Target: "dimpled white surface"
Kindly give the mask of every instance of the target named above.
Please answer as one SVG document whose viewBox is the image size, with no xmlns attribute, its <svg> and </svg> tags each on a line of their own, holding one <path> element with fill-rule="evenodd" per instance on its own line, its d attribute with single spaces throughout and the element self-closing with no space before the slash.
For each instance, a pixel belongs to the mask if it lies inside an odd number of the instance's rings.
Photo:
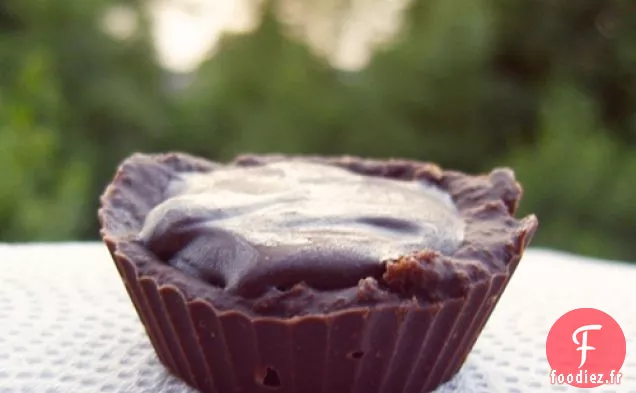
<svg viewBox="0 0 636 393">
<path fill-rule="evenodd" d="M 159 363 L 151 348 L 105 247 L 98 243 L 78 244 L 0 245 L 0 393 L 185 393 L 194 391 L 167 373 Z M 585 390 L 564 386 L 552 386 L 549 382 L 549 366 L 545 357 L 545 338 L 552 324 L 565 312 L 578 307 L 596 307 L 612 315 L 621 325 L 627 338 L 627 358 L 622 371 L 622 385 L 600 387 L 592 390 L 601 393 L 636 393 L 636 306 L 634 292 L 636 266 L 594 260 L 543 250 L 529 250 L 463 369 L 455 379 L 439 389 L 438 393 L 511 393 Z"/>
</svg>

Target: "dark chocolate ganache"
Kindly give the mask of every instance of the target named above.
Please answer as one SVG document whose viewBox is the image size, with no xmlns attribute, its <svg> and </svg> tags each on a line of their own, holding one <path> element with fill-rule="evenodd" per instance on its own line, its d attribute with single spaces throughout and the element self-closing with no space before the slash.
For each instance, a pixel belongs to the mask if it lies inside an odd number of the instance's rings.
<svg viewBox="0 0 636 393">
<path fill-rule="evenodd" d="M 147 216 L 139 238 L 160 258 L 186 274 L 192 275 L 240 296 L 253 297 L 273 288 L 284 290 L 301 283 L 319 290 L 339 289 L 354 286 L 363 278 L 382 276 L 385 262 L 413 252 L 429 248 L 448 255 L 457 249 L 463 240 L 465 224 L 448 194 L 423 180 L 399 180 L 363 175 L 335 166 L 298 161 L 283 161 L 259 166 L 241 167 L 223 167 L 207 173 L 183 173 L 169 185 L 166 200 L 154 208 Z"/>
</svg>

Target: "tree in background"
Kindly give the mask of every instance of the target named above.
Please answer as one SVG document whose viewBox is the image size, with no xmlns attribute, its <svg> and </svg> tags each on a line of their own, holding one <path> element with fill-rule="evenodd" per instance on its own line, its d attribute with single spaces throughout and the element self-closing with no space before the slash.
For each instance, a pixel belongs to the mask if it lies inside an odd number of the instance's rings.
<svg viewBox="0 0 636 393">
<path fill-rule="evenodd" d="M 94 212 L 98 196 L 119 161 L 132 150 L 150 147 L 155 136 L 165 131 L 170 123 L 167 99 L 163 85 L 163 71 L 156 65 L 141 1 L 131 0 L 114 2 L 109 0 L 49 2 L 20 0 L 2 3 L 0 14 L 0 148 L 0 158 L 5 168 L 11 168 L 0 182 L 0 216 L 4 225 L 0 229 L 0 238 L 15 240 L 45 240 L 95 237 L 97 224 Z M 127 7 L 138 19 L 138 30 L 127 39 L 120 41 L 106 34 L 102 28 L 102 19 L 108 9 L 115 4 Z"/>
<path fill-rule="evenodd" d="M 329 61 L 329 51 L 338 51 L 354 1 L 342 0 L 329 9 L 324 2 L 304 0 L 300 19 L 282 18 L 278 4 L 264 2 L 258 26 L 248 34 L 225 36 L 217 50 L 195 73 L 194 82 L 180 92 L 166 90 L 166 72 L 157 64 L 149 35 L 146 2 L 113 0 L 50 2 L 22 1 L 0 6 L 0 149 L 4 149 L 0 160 L 12 173 L 0 182 L 0 217 L 9 224 L 0 229 L 0 239 L 96 238 L 95 211 L 98 197 L 120 159 L 134 151 L 182 150 L 224 160 L 242 151 L 397 156 L 434 161 L 475 173 L 503 163 L 514 166 L 527 191 L 522 210 L 536 212 L 542 221 L 537 244 L 593 255 L 636 260 L 630 232 L 636 227 L 635 149 L 636 145 L 636 10 L 630 2 L 581 0 L 576 2 L 435 0 L 411 2 L 395 39 L 377 47 L 367 67 L 356 71 L 335 69 Z M 101 17 L 115 4 L 128 8 L 138 19 L 137 29 L 128 39 L 116 39 L 100 29 Z M 306 44 L 311 30 L 297 24 L 328 25 L 320 52 Z"/>
<path fill-rule="evenodd" d="M 509 162 L 516 170 L 526 189 L 522 214 L 533 210 L 543 217 L 542 230 L 536 234 L 538 243 L 562 248 L 584 254 L 606 256 L 616 258 L 634 259 L 636 249 L 631 241 L 633 230 L 636 226 L 636 215 L 634 211 L 636 168 L 636 156 L 632 147 L 618 143 L 600 119 L 603 113 L 598 104 L 582 91 L 568 83 L 567 78 L 560 78 L 551 83 L 542 100 L 542 106 L 539 117 L 539 129 L 536 143 L 528 146 L 519 146 L 509 153 Z"/>
</svg>

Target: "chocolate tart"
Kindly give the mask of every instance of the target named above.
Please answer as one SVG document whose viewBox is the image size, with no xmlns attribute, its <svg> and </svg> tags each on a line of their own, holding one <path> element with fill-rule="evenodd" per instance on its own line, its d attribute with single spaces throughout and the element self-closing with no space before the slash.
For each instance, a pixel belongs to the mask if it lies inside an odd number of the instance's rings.
<svg viewBox="0 0 636 393">
<path fill-rule="evenodd" d="M 283 156 L 279 155 L 241 156 L 225 165 L 184 154 L 175 153 L 154 155 L 136 154 L 125 160 L 102 197 L 99 213 L 101 234 L 159 359 L 171 372 L 202 392 L 369 393 L 426 393 L 452 378 L 460 370 L 538 226 L 534 215 L 519 220 L 513 217 L 522 192 L 510 169 L 496 169 L 486 175 L 475 176 L 440 169 L 435 164 L 404 160 L 374 160 L 351 157 Z"/>
</svg>

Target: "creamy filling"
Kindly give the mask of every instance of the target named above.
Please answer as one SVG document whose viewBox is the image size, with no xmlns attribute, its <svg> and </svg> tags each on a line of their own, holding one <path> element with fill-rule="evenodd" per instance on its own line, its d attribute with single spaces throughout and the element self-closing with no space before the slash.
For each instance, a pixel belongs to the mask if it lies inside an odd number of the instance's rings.
<svg viewBox="0 0 636 393">
<path fill-rule="evenodd" d="M 361 175 L 339 167 L 296 161 L 282 161 L 261 166 L 245 167 L 227 167 L 207 173 L 187 173 L 171 184 L 167 199 L 148 214 L 140 236 L 162 259 L 185 272 L 244 295 L 259 293 L 271 286 L 286 287 L 302 282 L 320 289 L 330 289 L 355 285 L 359 279 L 382 274 L 384 261 L 423 249 L 431 249 L 448 254 L 457 249 L 463 240 L 465 224 L 448 194 L 421 179 L 408 181 Z"/>
</svg>

